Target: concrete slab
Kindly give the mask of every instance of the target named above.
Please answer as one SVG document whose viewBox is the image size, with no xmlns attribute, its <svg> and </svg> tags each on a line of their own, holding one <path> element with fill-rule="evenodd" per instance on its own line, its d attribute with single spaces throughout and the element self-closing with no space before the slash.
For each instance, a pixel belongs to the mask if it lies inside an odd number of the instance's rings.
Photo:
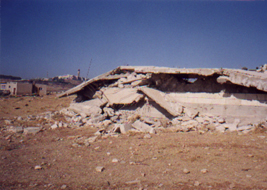
<svg viewBox="0 0 267 190">
<path fill-rule="evenodd" d="M 108 102 L 110 105 L 119 104 L 130 104 L 135 102 L 139 102 L 140 99 L 144 97 L 144 95 L 137 93 L 137 89 L 135 88 L 105 88 L 107 89 L 102 89 L 100 90 L 104 93 L 103 94 L 108 101 Z"/>
</svg>

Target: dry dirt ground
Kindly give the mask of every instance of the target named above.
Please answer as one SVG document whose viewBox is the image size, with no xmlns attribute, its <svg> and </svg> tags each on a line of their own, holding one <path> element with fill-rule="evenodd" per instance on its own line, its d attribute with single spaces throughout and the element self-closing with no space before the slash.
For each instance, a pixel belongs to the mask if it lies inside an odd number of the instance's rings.
<svg viewBox="0 0 267 190">
<path fill-rule="evenodd" d="M 78 138 L 87 138 L 93 136 L 97 129 L 82 127 L 75 129 L 67 128 L 49 129 L 49 126 L 44 126 L 44 130 L 34 135 L 12 134 L 5 131 L 4 118 L 13 118 L 14 116 L 35 115 L 43 112 L 59 110 L 63 107 L 67 107 L 74 97 L 68 97 L 59 99 L 52 95 L 42 97 L 26 97 L 0 98 L 0 189 L 130 189 L 258 189 L 267 189 L 267 133 L 262 131 L 255 131 L 250 134 L 240 135 L 236 133 L 206 133 L 201 135 L 196 132 L 176 133 L 166 131 L 153 135 L 151 139 L 145 139 L 143 133 L 123 135 L 116 137 L 101 138 L 87 146 L 73 146 L 74 140 Z M 100 172 L 95 171 L 97 166 L 103 166 L 104 170 Z M 42 169 L 36 170 L 35 165 L 40 165 Z M 37 123 L 23 123 L 27 126 Z M 115 157 L 119 162 L 111 162 Z M 189 173 L 184 173 L 183 169 L 187 169 Z M 201 169 L 208 169 L 203 174 Z"/>
</svg>

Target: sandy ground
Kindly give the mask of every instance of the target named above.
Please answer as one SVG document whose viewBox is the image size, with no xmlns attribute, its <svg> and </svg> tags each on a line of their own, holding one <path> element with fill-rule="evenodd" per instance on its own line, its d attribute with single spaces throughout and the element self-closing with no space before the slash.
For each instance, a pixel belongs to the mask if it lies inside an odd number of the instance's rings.
<svg viewBox="0 0 267 190">
<path fill-rule="evenodd" d="M 99 138 L 89 146 L 73 144 L 79 143 L 79 139 L 83 139 L 93 136 L 97 129 L 89 127 L 82 127 L 77 129 L 63 128 L 51 130 L 48 124 L 44 125 L 44 130 L 34 135 L 14 134 L 6 132 L 4 120 L 16 116 L 34 115 L 49 111 L 56 111 L 68 106 L 75 97 L 68 97 L 59 99 L 54 95 L 42 97 L 28 97 L 0 98 L 0 189 L 267 189 L 267 133 L 263 131 L 255 131 L 250 134 L 240 135 L 236 133 L 211 133 L 199 134 L 195 132 L 181 133 L 175 133 L 166 131 L 154 135 L 149 139 L 144 138 L 145 133 L 131 133 L 115 137 Z M 97 166 L 103 166 L 104 170 L 100 172 L 95 171 Z M 34 122 L 22 125 L 31 126 L 38 124 Z M 39 171 L 34 168 L 38 165 L 42 166 Z M 116 158 L 119 162 L 111 162 Z"/>
</svg>

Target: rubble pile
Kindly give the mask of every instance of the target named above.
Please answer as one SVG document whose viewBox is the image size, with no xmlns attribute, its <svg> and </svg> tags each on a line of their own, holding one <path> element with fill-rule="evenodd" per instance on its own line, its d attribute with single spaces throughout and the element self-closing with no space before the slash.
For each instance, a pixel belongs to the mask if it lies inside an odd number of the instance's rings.
<svg viewBox="0 0 267 190">
<path fill-rule="evenodd" d="M 99 128 L 102 134 L 127 133 L 128 131 L 154 133 L 167 128 L 172 131 L 181 132 L 197 131 L 200 133 L 204 133 L 208 131 L 238 131 L 243 133 L 247 133 L 259 125 L 266 126 L 266 116 L 253 123 L 243 122 L 238 118 L 233 118 L 230 123 L 223 116 L 203 111 L 188 106 L 180 99 L 175 97 L 175 93 L 196 92 L 194 93 L 203 92 L 216 93 L 224 96 L 225 90 L 229 93 L 235 93 L 239 92 L 244 93 L 264 94 L 265 99 L 267 93 L 258 89 L 265 89 L 266 86 L 260 86 L 246 79 L 246 84 L 252 85 L 256 88 L 247 88 L 246 85 L 236 85 L 237 78 L 244 80 L 245 74 L 242 72 L 240 76 L 232 75 L 238 71 L 218 69 L 178 69 L 147 67 L 135 67 L 125 66 L 116 69 L 92 79 L 80 85 L 61 94 L 60 97 L 73 94 L 77 94 L 76 102 L 71 103 L 69 108 L 61 110 L 61 113 L 66 116 L 66 120 L 70 123 L 75 123 L 75 126 L 89 126 Z M 266 112 L 267 108 L 267 98 L 260 102 L 257 101 L 252 105 L 261 106 Z M 245 99 L 246 103 L 251 104 L 251 101 Z M 260 84 L 267 83 L 263 79 Z M 235 83 L 229 83 L 231 79 Z"/>
</svg>

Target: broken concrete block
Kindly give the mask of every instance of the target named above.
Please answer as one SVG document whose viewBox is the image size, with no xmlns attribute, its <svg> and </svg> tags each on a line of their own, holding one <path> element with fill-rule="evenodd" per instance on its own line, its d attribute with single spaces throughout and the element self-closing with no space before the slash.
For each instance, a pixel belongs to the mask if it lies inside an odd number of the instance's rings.
<svg viewBox="0 0 267 190">
<path fill-rule="evenodd" d="M 39 165 L 37 165 L 33 168 L 36 170 L 41 170 L 43 168 Z"/>
<path fill-rule="evenodd" d="M 156 134 L 156 130 L 153 128 L 151 128 L 149 132 L 151 134 Z"/>
<path fill-rule="evenodd" d="M 106 107 L 103 109 L 104 113 L 105 113 L 110 117 L 114 116 L 114 110 L 112 108 L 108 108 Z"/>
<path fill-rule="evenodd" d="M 237 125 L 233 123 L 234 124 L 222 124 L 222 126 L 226 129 L 228 129 L 231 133 L 233 131 L 237 131 Z"/>
<path fill-rule="evenodd" d="M 249 130 L 253 128 L 253 126 L 249 125 L 245 125 L 247 126 L 240 126 L 236 129 L 239 131 Z"/>
<path fill-rule="evenodd" d="M 107 102 L 107 101 L 103 99 L 97 99 L 99 98 L 95 99 L 94 99 L 83 102 L 77 103 L 71 103 L 69 108 L 68 109 L 77 113 L 82 114 L 88 116 L 92 115 L 93 114 L 101 114 L 102 112 L 101 106 L 105 105 Z"/>
<path fill-rule="evenodd" d="M 164 109 L 170 114 L 173 116 L 177 116 L 181 114 L 180 113 L 176 111 L 174 111 L 167 101 L 165 99 L 161 94 L 161 92 L 155 89 L 150 88 L 146 87 L 141 87 L 137 89 L 141 91 L 145 94 L 150 98 L 153 100 L 160 106 Z"/>
<path fill-rule="evenodd" d="M 198 117 L 194 118 L 198 123 L 204 123 L 205 120 L 201 117 Z"/>
<path fill-rule="evenodd" d="M 51 126 L 51 129 L 55 129 L 59 127 L 58 126 L 56 122 L 55 124 Z"/>
<path fill-rule="evenodd" d="M 189 118 L 194 119 L 199 113 L 197 110 L 186 108 L 184 108 L 184 112 Z"/>
<path fill-rule="evenodd" d="M 92 124 L 101 122 L 102 121 L 106 119 L 107 115 L 105 114 L 97 116 L 96 116 L 90 119 L 90 121 L 89 119 L 87 123 L 92 123 Z"/>
<path fill-rule="evenodd" d="M 24 134 L 35 134 L 41 131 L 42 127 L 28 127 L 24 128 Z"/>
<path fill-rule="evenodd" d="M 225 123 L 225 119 L 224 118 L 220 118 L 216 120 L 218 121 L 217 122 L 221 124 Z"/>
<path fill-rule="evenodd" d="M 140 120 L 146 123 L 151 125 L 155 123 L 154 119 L 149 117 L 141 117 Z"/>
<path fill-rule="evenodd" d="M 183 122 L 182 121 L 181 126 L 188 126 L 197 127 L 198 123 L 198 122 L 194 120 L 190 120 L 188 121 Z"/>
<path fill-rule="evenodd" d="M 116 115 L 112 117 L 110 117 L 110 120 L 114 123 L 116 123 L 119 118 L 119 117 L 120 116 Z"/>
<path fill-rule="evenodd" d="M 7 126 L 7 130 L 8 132 L 17 133 L 23 133 L 23 128 L 19 126 L 17 127 L 11 126 Z"/>
<path fill-rule="evenodd" d="M 145 139 L 149 139 L 152 138 L 150 134 L 145 134 L 143 138 Z"/>
<path fill-rule="evenodd" d="M 132 127 L 133 126 L 129 123 L 124 123 L 126 124 L 120 124 L 120 132 L 123 134 L 127 133 Z"/>
<path fill-rule="evenodd" d="M 102 122 L 102 123 L 104 127 L 108 127 L 112 122 L 111 120 L 105 120 L 103 121 Z"/>
<path fill-rule="evenodd" d="M 225 132 L 225 127 L 223 123 L 222 125 L 220 125 L 216 126 L 216 131 L 223 132 Z"/>
<path fill-rule="evenodd" d="M 118 163 L 120 161 L 116 158 L 113 158 L 112 161 L 112 163 Z"/>
<path fill-rule="evenodd" d="M 185 168 L 184 170 L 183 168 L 183 173 L 187 174 L 191 173 L 189 172 L 191 171 Z"/>
<path fill-rule="evenodd" d="M 115 124 L 112 130 L 114 132 L 120 133 L 120 125 L 123 125 L 121 124 Z"/>
<path fill-rule="evenodd" d="M 144 95 L 137 93 L 137 89 L 135 88 L 106 88 L 108 89 L 103 89 L 101 90 L 106 98 L 107 98 L 109 105 L 118 104 L 130 104 L 134 102 L 139 102 L 140 99 L 143 98 Z"/>
<path fill-rule="evenodd" d="M 4 120 L 4 121 L 6 125 L 11 125 L 9 124 L 14 123 L 10 120 Z"/>
<path fill-rule="evenodd" d="M 149 132 L 150 131 L 152 127 L 144 123 L 139 120 L 135 121 L 132 125 L 132 127 L 139 131 L 144 132 Z"/>
<path fill-rule="evenodd" d="M 98 166 L 95 168 L 97 172 L 102 172 L 104 169 L 104 167 L 102 166 Z"/>
<path fill-rule="evenodd" d="M 95 142 L 98 137 L 99 136 L 92 136 L 94 137 L 89 137 L 89 138 L 84 141 L 86 141 L 90 143 L 91 143 Z"/>
<path fill-rule="evenodd" d="M 72 117 L 76 115 L 73 111 L 71 111 L 66 108 L 65 108 L 61 110 L 60 109 L 60 113 L 69 117 Z"/>
</svg>

